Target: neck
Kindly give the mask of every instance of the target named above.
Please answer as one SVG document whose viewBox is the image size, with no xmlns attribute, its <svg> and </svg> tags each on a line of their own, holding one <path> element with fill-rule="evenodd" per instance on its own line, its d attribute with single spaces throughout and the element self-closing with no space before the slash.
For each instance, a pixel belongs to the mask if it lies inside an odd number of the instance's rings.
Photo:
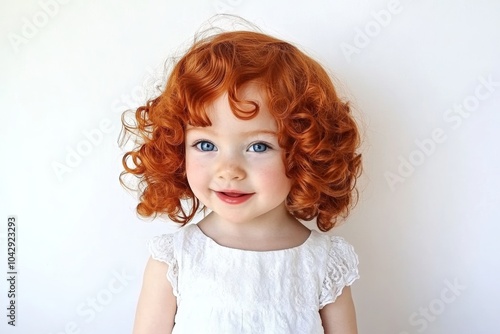
<svg viewBox="0 0 500 334">
<path fill-rule="evenodd" d="M 252 236 L 267 235 L 279 230 L 281 231 L 286 228 L 299 222 L 287 211 L 284 205 L 283 205 L 276 208 L 271 212 L 266 213 L 265 217 L 259 216 L 249 221 L 228 220 L 214 212 L 212 212 L 204 219 L 200 222 L 201 226 L 209 227 L 227 234 L 235 236 Z"/>
<path fill-rule="evenodd" d="M 197 224 L 203 233 L 221 245 L 234 248 L 254 250 L 264 250 L 289 248 L 303 243 L 309 235 L 310 231 L 290 214 L 284 207 L 280 209 L 276 208 L 272 214 L 266 214 L 266 219 L 258 219 L 259 217 L 251 221 L 227 221 L 214 212 L 210 213 Z"/>
</svg>

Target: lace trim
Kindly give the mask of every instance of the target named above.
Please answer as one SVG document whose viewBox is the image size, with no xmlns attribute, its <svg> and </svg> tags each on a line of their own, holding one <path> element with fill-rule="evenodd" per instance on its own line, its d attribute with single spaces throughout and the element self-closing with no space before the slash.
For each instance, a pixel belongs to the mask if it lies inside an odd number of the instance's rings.
<svg viewBox="0 0 500 334">
<path fill-rule="evenodd" d="M 168 266 L 168 270 L 166 276 L 172 286 L 173 294 L 178 298 L 178 287 L 177 283 L 179 270 L 177 261 L 174 256 L 173 234 L 165 234 L 163 235 L 154 237 L 150 240 L 148 245 L 150 253 L 153 259 L 166 263 Z"/>
<path fill-rule="evenodd" d="M 359 278 L 358 267 L 359 261 L 353 247 L 341 237 L 337 236 L 331 236 L 330 239 L 331 243 L 331 247 L 329 251 L 327 263 L 327 271 L 324 279 L 320 296 L 320 309 L 326 305 L 335 301 L 341 294 L 344 287 L 352 285 L 355 280 Z"/>
</svg>

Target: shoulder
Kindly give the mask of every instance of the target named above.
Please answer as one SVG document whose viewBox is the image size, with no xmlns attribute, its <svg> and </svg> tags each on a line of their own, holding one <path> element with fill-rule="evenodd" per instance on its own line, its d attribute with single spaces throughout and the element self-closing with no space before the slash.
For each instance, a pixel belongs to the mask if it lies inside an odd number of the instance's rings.
<svg viewBox="0 0 500 334">
<path fill-rule="evenodd" d="M 320 307 L 322 307 L 329 303 L 334 302 L 339 295 L 341 294 L 344 287 L 352 285 L 354 281 L 360 278 L 358 269 L 359 261 L 353 246 L 342 237 L 338 236 L 324 236 L 324 239 L 327 245 L 326 260 L 326 270 L 323 282 L 322 292 L 320 300 Z"/>
<path fill-rule="evenodd" d="M 149 250 L 152 257 L 154 259 L 168 264 L 179 248 L 183 245 L 186 240 L 189 241 L 195 232 L 196 234 L 197 226 L 194 224 L 190 224 L 180 228 L 176 231 L 172 233 L 168 234 L 162 234 L 151 238 L 148 243 Z"/>
<path fill-rule="evenodd" d="M 170 282 L 173 293 L 176 297 L 179 295 L 178 286 L 178 279 L 180 267 L 182 260 L 183 249 L 189 247 L 188 243 L 192 241 L 193 234 L 195 234 L 197 230 L 197 226 L 191 224 L 180 228 L 176 231 L 172 233 L 159 235 L 152 238 L 148 244 L 151 259 L 157 261 L 151 261 L 148 267 L 152 273 L 151 275 L 154 276 L 161 270 L 165 271 L 166 277 Z"/>
<path fill-rule="evenodd" d="M 331 256 L 339 260 L 351 261 L 357 266 L 359 262 L 358 257 L 352 245 L 342 237 L 338 236 L 328 236 L 329 252 Z"/>
<path fill-rule="evenodd" d="M 157 236 L 153 237 L 148 243 L 149 250 L 152 258 L 155 260 L 166 263 L 169 263 L 173 254 L 173 242 L 175 233 L 171 234 L 164 234 Z"/>
<path fill-rule="evenodd" d="M 328 236 L 328 247 L 329 245 L 327 265 L 329 272 L 334 271 L 342 274 L 345 285 L 350 285 L 353 281 L 359 277 L 358 270 L 359 260 L 353 246 L 342 237 L 338 236 Z"/>
<path fill-rule="evenodd" d="M 330 235 L 320 232 L 316 230 L 311 230 L 311 234 L 312 244 L 323 249 L 325 251 L 329 253 L 340 255 L 344 254 L 347 255 L 357 257 L 353 246 L 347 241 L 343 237 L 334 235 Z"/>
<path fill-rule="evenodd" d="M 312 229 L 310 240 L 310 252 L 314 253 L 323 264 L 322 269 L 326 270 L 325 272 L 321 271 L 322 274 L 332 274 L 332 272 L 344 273 L 349 274 L 349 277 L 345 277 L 347 282 L 351 282 L 353 278 L 358 276 L 358 268 L 359 262 L 357 254 L 351 244 L 342 237 L 322 233 Z"/>
</svg>

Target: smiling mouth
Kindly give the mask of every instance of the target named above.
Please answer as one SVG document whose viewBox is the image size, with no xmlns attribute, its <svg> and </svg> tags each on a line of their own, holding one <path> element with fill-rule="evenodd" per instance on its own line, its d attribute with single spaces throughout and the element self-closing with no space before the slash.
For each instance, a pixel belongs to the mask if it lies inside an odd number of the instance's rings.
<svg viewBox="0 0 500 334">
<path fill-rule="evenodd" d="M 231 197 L 236 197 L 234 198 L 241 197 L 246 195 L 250 195 L 249 194 L 243 193 L 227 192 L 220 192 L 221 194 Z"/>
<path fill-rule="evenodd" d="M 215 192 L 218 198 L 225 203 L 234 205 L 236 204 L 240 204 L 246 201 L 251 198 L 254 194 L 255 193 L 248 193 L 232 192 L 228 192 L 219 191 Z"/>
</svg>

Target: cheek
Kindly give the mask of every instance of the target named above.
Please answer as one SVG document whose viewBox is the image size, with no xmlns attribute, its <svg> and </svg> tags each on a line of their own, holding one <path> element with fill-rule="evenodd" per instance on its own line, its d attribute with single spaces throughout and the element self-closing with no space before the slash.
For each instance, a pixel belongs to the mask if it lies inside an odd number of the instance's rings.
<svg viewBox="0 0 500 334">
<path fill-rule="evenodd" d="M 196 185 L 200 183 L 202 179 L 202 171 L 201 164 L 195 159 L 194 159 L 188 155 L 186 157 L 186 174 L 188 182 L 192 190 L 194 191 L 196 187 Z"/>
<path fill-rule="evenodd" d="M 189 186 L 195 197 L 202 201 L 206 206 L 205 200 L 207 200 L 209 185 L 210 187 L 211 180 L 210 169 L 209 171 L 207 159 L 201 159 L 196 156 L 191 156 L 187 155 L 186 158 L 186 175 Z"/>
<path fill-rule="evenodd" d="M 261 181 L 260 183 L 264 186 L 272 185 L 274 192 L 278 193 L 284 192 L 288 193 L 291 188 L 291 179 L 287 178 L 285 173 L 285 169 L 282 163 L 275 163 L 266 166 L 262 166 L 259 170 L 259 178 Z"/>
</svg>

